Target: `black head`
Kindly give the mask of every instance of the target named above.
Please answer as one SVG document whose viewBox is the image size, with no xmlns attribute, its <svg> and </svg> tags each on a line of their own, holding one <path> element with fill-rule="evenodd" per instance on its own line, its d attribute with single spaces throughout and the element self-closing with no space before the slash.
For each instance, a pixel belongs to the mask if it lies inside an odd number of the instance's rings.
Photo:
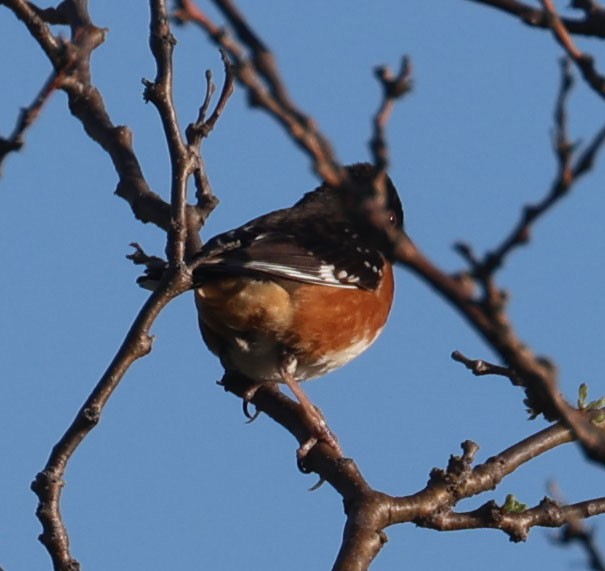
<svg viewBox="0 0 605 571">
<path fill-rule="evenodd" d="M 346 167 L 349 179 L 342 188 L 334 188 L 325 183 L 317 189 L 305 195 L 297 204 L 303 206 L 306 215 L 321 220 L 322 225 L 327 222 L 336 234 L 347 233 L 341 237 L 345 241 L 353 234 L 367 247 L 375 248 L 388 258 L 392 258 L 393 249 L 392 230 L 403 230 L 404 218 L 402 204 L 395 187 L 387 174 L 384 179 L 384 198 L 378 187 L 377 180 L 378 170 L 370 163 L 358 163 Z"/>
<path fill-rule="evenodd" d="M 362 220 L 367 217 L 369 205 L 367 203 L 380 198 L 380 193 L 377 187 L 377 178 L 378 172 L 375 166 L 368 163 L 358 163 L 345 167 L 351 179 L 352 187 L 348 194 L 354 195 L 349 205 L 358 211 Z M 388 224 L 397 229 L 403 229 L 404 221 L 404 215 L 401 201 L 397 191 L 392 181 L 387 174 L 384 181 L 386 194 L 384 201 L 380 206 L 386 216 Z M 360 203 L 362 208 L 356 208 Z M 365 210 L 363 207 L 364 203 L 366 206 Z"/>
</svg>

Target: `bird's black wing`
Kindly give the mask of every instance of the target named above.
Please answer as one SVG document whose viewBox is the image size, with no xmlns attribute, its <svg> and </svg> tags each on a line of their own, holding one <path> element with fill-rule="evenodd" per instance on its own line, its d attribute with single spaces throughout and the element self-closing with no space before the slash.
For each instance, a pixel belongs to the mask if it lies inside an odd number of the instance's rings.
<svg viewBox="0 0 605 571">
<path fill-rule="evenodd" d="M 348 288 L 375 289 L 382 274 L 384 259 L 378 252 L 362 245 L 355 234 L 346 228 L 331 228 L 329 236 L 306 225 L 304 231 L 297 231 L 296 225 L 291 226 L 292 233 L 270 230 L 254 223 L 212 238 L 200 253 L 203 259 L 194 273 L 194 280 L 202 282 L 205 276 L 219 272 L 232 275 L 253 274 L 269 275 L 309 283 Z"/>
</svg>

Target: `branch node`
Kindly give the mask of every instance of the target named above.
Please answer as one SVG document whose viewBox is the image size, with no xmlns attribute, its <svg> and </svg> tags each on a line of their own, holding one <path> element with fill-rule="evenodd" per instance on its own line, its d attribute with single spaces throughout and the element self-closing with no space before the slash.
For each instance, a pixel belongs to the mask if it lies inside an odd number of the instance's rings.
<svg viewBox="0 0 605 571">
<path fill-rule="evenodd" d="M 101 413 L 100 406 L 95 404 L 82 409 L 82 417 L 91 427 L 97 425 L 100 419 Z"/>
<path fill-rule="evenodd" d="M 500 366 L 481 359 L 474 360 L 467 357 L 459 351 L 456 350 L 452 352 L 451 357 L 453 360 L 463 364 L 476 376 L 494 375 L 507 377 L 515 386 L 524 386 L 521 379 L 518 376 L 511 368 Z"/>
</svg>

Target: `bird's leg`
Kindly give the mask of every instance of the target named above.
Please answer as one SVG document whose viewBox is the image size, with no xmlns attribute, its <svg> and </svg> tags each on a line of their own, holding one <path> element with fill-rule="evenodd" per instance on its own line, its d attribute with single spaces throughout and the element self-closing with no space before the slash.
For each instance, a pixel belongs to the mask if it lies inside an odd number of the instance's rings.
<svg viewBox="0 0 605 571">
<path fill-rule="evenodd" d="M 340 456 L 344 456 L 343 452 L 336 438 L 330 430 L 321 412 L 309 399 L 296 380 L 294 375 L 297 367 L 297 361 L 296 357 L 290 354 L 284 354 L 280 368 L 280 374 L 284 383 L 286 384 L 297 399 L 301 406 L 314 432 L 312 436 L 303 443 L 297 451 L 298 460 L 302 460 L 319 440 L 322 440 L 331 446 Z"/>
</svg>

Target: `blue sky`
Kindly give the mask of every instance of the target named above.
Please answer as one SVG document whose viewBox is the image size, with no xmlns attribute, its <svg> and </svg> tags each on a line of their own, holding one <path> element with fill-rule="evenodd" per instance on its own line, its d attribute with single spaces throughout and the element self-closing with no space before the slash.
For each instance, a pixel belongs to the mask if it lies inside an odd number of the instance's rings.
<svg viewBox="0 0 605 571">
<path fill-rule="evenodd" d="M 510 18 L 470 2 L 301 2 L 249 0 L 238 3 L 275 53 L 295 101 L 318 121 L 344 163 L 366 160 L 371 117 L 380 94 L 370 70 L 380 63 L 396 67 L 405 52 L 413 60 L 415 89 L 397 108 L 390 124 L 391 175 L 403 197 L 409 234 L 435 262 L 452 272 L 464 266 L 451 247 L 456 240 L 468 241 L 481 253 L 495 246 L 516 221 L 521 207 L 543 196 L 557 170 L 550 144 L 553 102 L 558 88 L 560 49 L 546 32 L 532 31 Z M 107 406 L 100 423 L 74 455 L 66 475 L 62 510 L 71 536 L 72 552 L 87 569 L 328 569 L 336 556 L 344 520 L 340 498 L 328 485 L 308 493 L 316 478 L 296 471 L 294 439 L 265 417 L 245 425 L 239 401 L 216 386 L 222 369 L 201 343 L 190 294 L 169 305 L 154 325 L 154 352 L 133 366 Z M 7 160 L 1 184 L 0 364 L 1 481 L 0 564 L 6 571 L 50 569 L 49 557 L 36 539 L 40 529 L 30 482 L 111 359 L 146 296 L 134 283 L 139 271 L 124 258 L 134 240 L 151 253 L 163 252 L 163 233 L 135 221 L 126 204 L 113 195 L 117 179 L 109 160 L 68 113 L 65 96 L 58 92 L 28 135 L 25 149 Z M 405 270 L 397 270 L 397 300 L 386 331 L 372 349 L 348 366 L 304 387 L 322 409 L 343 446 L 375 488 L 402 496 L 423 488 L 432 467 L 445 465 L 464 439 L 478 442 L 480 462 L 546 425 L 542 420 L 527 421 L 521 393 L 500 378 L 475 378 L 448 357 L 455 348 L 472 357 L 494 358 L 454 311 Z M 602 372 L 605 307 L 603 292 L 603 160 L 569 197 L 535 227 L 531 244 L 510 257 L 498 280 L 511 294 L 510 315 L 521 337 L 537 352 L 554 358 L 560 369 L 562 390 L 573 402 L 580 382 L 588 383 L 594 398 L 605 393 Z M 306 159 L 267 116 L 249 109 L 239 88 L 203 151 L 211 181 L 221 203 L 203 231 L 206 238 L 272 209 L 288 205 L 317 184 Z M 152 188 L 166 197 L 170 178 L 167 153 L 155 107 L 143 103 L 141 77 L 153 78 L 155 67 L 147 46 L 148 9 L 145 3 L 89 3 L 95 24 L 109 29 L 107 40 L 93 55 L 93 80 L 103 94 L 113 121 L 133 129 L 135 148 Z M 372 570 L 576 568 L 584 562 L 579 550 L 552 547 L 549 530 L 533 529 L 526 544 L 513 544 L 497 531 L 438 533 L 407 525 L 387 530 L 390 540 L 373 565 Z M 574 445 L 567 445 L 518 470 L 494 492 L 462 503 L 463 510 L 510 493 L 533 506 L 546 494 L 547 481 L 556 480 L 570 502 L 602 495 L 602 469 L 586 463 Z M 29 102 L 49 73 L 49 64 L 18 21 L 5 9 L 0 9 L 0 61 L 6 78 L 0 93 L 0 131 L 10 133 L 19 107 Z M 194 118 L 204 90 L 204 70 L 211 68 L 220 82 L 222 66 L 216 49 L 194 28 L 176 28 L 176 101 L 182 126 Z M 586 142 L 605 120 L 604 104 L 579 81 L 569 107 L 572 138 Z M 587 40 L 579 46 L 602 57 L 600 44 Z"/>
</svg>

